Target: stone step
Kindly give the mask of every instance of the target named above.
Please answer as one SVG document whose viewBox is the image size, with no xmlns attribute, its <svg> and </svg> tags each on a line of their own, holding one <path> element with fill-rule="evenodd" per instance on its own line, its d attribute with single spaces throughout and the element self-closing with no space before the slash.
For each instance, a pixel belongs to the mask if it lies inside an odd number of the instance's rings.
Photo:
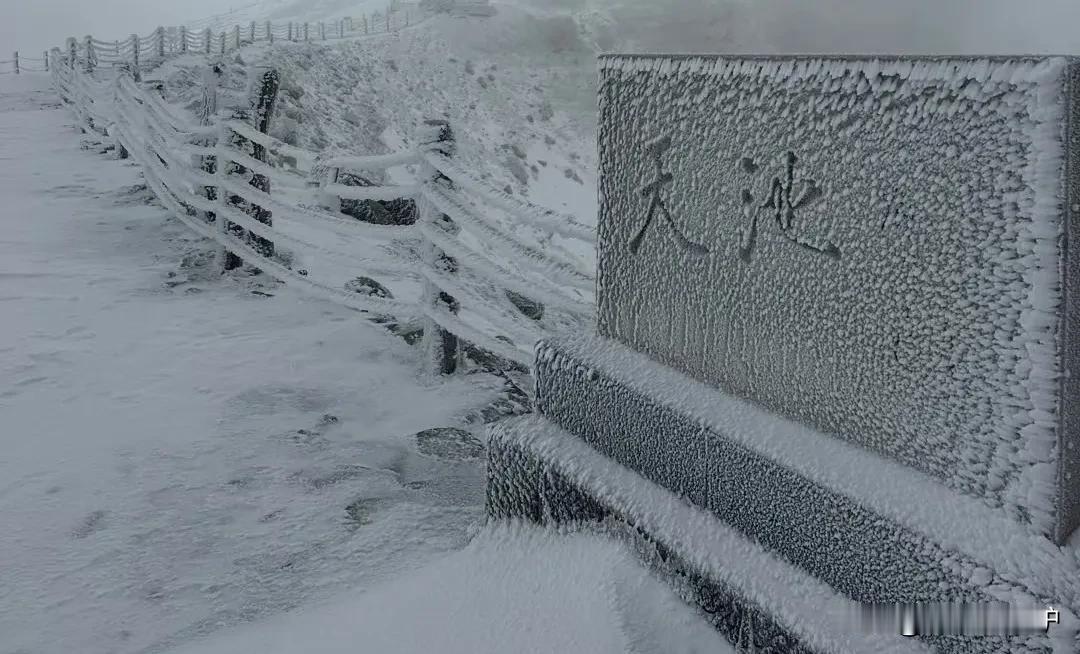
<svg viewBox="0 0 1080 654">
<path fill-rule="evenodd" d="M 574 482 L 541 486 L 545 504 L 536 505 L 536 481 L 550 471 L 580 470 L 587 451 L 590 466 L 622 468 L 646 479 L 651 492 L 659 487 L 787 566 L 849 601 L 869 603 L 945 601 L 1000 602 L 1064 608 L 1063 621 L 1075 625 L 1080 569 L 1076 548 L 1060 548 L 976 499 L 955 493 L 933 478 L 842 441 L 778 417 L 659 364 L 620 344 L 590 336 L 539 345 L 536 371 L 537 409 L 551 428 L 542 430 L 540 419 L 495 431 L 492 442 L 489 502 L 493 515 L 515 515 L 537 520 L 593 520 L 614 510 L 634 525 L 644 524 L 640 502 L 612 508 L 605 476 L 590 482 L 581 473 Z M 968 639 L 952 637 L 925 639 L 941 652 L 1053 651 L 1047 636 Z M 713 541 L 687 538 L 672 527 L 648 535 L 686 560 L 708 555 L 715 549 Z M 568 462 L 569 446 L 545 450 L 521 431 L 571 433 L 581 446 Z M 501 453 L 512 447 L 533 453 L 514 465 Z M 1074 628 L 1054 632 L 1070 641 L 1067 651 L 1077 651 Z M 806 593 L 805 578 L 790 588 L 792 593 Z M 728 566 L 745 563 L 728 557 Z"/>
<path fill-rule="evenodd" d="M 570 524 L 584 521 L 598 523 L 611 534 L 628 539 L 651 565 L 672 580 L 685 599 L 701 607 L 712 624 L 742 651 L 791 653 L 848 652 L 914 653 L 931 651 L 920 642 L 897 637 L 885 641 L 859 633 L 851 618 L 855 607 L 824 584 L 782 560 L 673 493 L 654 484 L 597 452 L 578 438 L 534 414 L 504 421 L 490 427 L 487 505 L 489 516 L 495 519 L 522 518 L 542 524 Z"/>
</svg>

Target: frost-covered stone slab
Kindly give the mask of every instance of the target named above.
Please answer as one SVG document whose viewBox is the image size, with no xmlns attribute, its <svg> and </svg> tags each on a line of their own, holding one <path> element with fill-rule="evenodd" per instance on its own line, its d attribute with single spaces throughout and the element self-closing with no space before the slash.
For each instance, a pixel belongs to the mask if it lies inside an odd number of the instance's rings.
<svg viewBox="0 0 1080 654">
<path fill-rule="evenodd" d="M 537 522 L 562 524 L 588 520 L 635 543 L 647 562 L 669 576 L 687 600 L 703 608 L 717 629 L 743 650 L 787 654 L 798 652 L 924 652 L 986 654 L 1005 651 L 1031 654 L 1057 652 L 1045 637 L 1017 638 L 928 638 L 915 640 L 863 633 L 857 620 L 858 605 L 797 565 L 793 565 L 738 529 L 722 522 L 596 451 L 577 437 L 541 417 L 529 416 L 498 423 L 490 429 L 488 511 L 495 518 L 523 518 Z M 935 589 L 919 596 L 925 598 L 948 596 L 948 589 Z M 1075 643 L 1061 642 L 1067 652 Z M 962 560 L 941 565 L 962 566 Z M 1008 593 L 1003 585 L 996 592 Z"/>
<path fill-rule="evenodd" d="M 949 492 L 940 480 L 719 391 L 613 341 L 591 336 L 538 345 L 536 368 L 536 407 L 544 421 L 576 437 L 593 456 L 588 463 L 580 453 L 567 458 L 542 450 L 529 465 L 508 467 L 493 457 L 489 465 L 489 506 L 493 514 L 568 520 L 596 520 L 611 493 L 615 470 L 634 471 L 644 494 L 662 488 L 711 513 L 718 521 L 848 598 L 865 602 L 906 602 L 930 600 L 1010 601 L 1018 605 L 1047 603 L 1065 611 L 1067 652 L 1078 647 L 1075 616 L 1080 613 L 1080 549 L 1058 547 L 975 498 Z M 960 639 L 939 651 L 1048 651 L 1046 641 L 1024 643 Z M 576 470 L 594 481 L 568 491 L 546 471 L 553 466 Z M 677 540 L 702 557 L 714 547 L 713 541 L 681 535 Z M 642 524 L 640 502 L 618 511 L 634 524 Z M 689 529 L 671 515 L 672 529 Z M 665 548 L 672 538 L 653 535 Z M 728 556 L 731 565 L 743 564 Z"/>
<path fill-rule="evenodd" d="M 1034 57 L 977 59 L 670 57 L 606 57 L 601 66 L 599 273 L 598 321 L 600 332 L 699 379 L 941 479 L 949 488 L 978 498 L 1061 543 L 1080 520 L 1080 245 L 1080 157 L 1080 67 L 1075 59 Z"/>
</svg>

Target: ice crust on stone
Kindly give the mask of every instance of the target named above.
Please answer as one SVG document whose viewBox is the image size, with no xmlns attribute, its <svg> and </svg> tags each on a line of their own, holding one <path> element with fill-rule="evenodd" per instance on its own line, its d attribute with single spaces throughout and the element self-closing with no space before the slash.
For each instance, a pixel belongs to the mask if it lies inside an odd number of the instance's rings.
<svg viewBox="0 0 1080 654">
<path fill-rule="evenodd" d="M 768 607 L 782 624 L 816 652 L 930 652 L 929 648 L 917 641 L 905 639 L 883 639 L 862 634 L 847 620 L 853 605 L 822 582 L 774 555 L 673 493 L 654 484 L 596 452 L 578 438 L 536 415 L 497 423 L 491 430 L 491 448 L 497 457 L 506 448 L 521 450 L 584 490 L 602 504 L 632 519 L 652 536 L 684 557 L 696 570 L 735 589 L 738 594 L 759 605 Z M 536 471 L 503 471 L 502 477 L 535 478 Z M 511 498 L 489 498 L 489 502 L 515 501 Z"/>
<path fill-rule="evenodd" d="M 1070 652 L 1080 643 L 1076 629 L 1080 606 L 1080 549 L 1056 546 L 1040 535 L 1033 534 L 979 500 L 954 493 L 930 476 L 762 409 L 750 402 L 730 396 L 659 363 L 619 343 L 592 335 L 537 345 L 537 367 L 542 377 L 544 369 L 557 370 L 562 384 L 571 376 L 594 383 L 618 384 L 695 421 L 704 428 L 728 438 L 868 508 L 887 521 L 892 521 L 965 558 L 940 563 L 990 596 L 1003 601 L 1046 603 L 1064 611 L 1064 622 L 1055 651 Z M 619 407 L 597 406 L 591 410 L 602 415 L 623 410 Z M 546 412 L 542 388 L 537 405 Z M 578 433 L 577 425 L 563 425 L 569 432 Z"/>
<path fill-rule="evenodd" d="M 601 59 L 600 192 L 598 310 L 599 331 L 687 373 L 939 478 L 951 489 L 980 498 L 1041 534 L 1054 535 L 1059 514 L 1062 289 L 1067 74 L 1077 61 L 1068 58 L 960 59 L 685 57 L 612 57 Z M 645 186 L 663 172 L 673 176 L 662 196 L 672 220 L 644 225 L 651 205 Z M 659 169 L 646 144 L 664 135 L 673 141 Z M 649 230 L 637 255 L 627 248 L 639 230 Z M 709 255 L 689 251 L 686 242 L 703 244 Z"/>
</svg>

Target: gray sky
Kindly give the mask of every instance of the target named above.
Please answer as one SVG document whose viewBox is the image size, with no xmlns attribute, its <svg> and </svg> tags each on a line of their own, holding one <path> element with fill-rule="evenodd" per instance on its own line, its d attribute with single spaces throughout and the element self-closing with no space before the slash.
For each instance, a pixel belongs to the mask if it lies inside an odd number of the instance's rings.
<svg viewBox="0 0 1080 654">
<path fill-rule="evenodd" d="M 585 8 L 603 4 L 634 5 L 649 3 L 661 20 L 668 19 L 675 28 L 681 21 L 694 23 L 703 10 L 708 13 L 712 2 L 720 15 L 722 8 L 735 5 L 742 26 L 748 28 L 747 48 L 760 51 L 967 52 L 995 53 L 1016 52 L 1051 52 L 1080 54 L 1080 0 L 525 0 L 532 5 L 550 2 L 551 6 Z M 16 48 L 33 57 L 47 47 L 61 45 L 66 37 L 90 34 L 107 41 L 135 32 L 145 35 L 159 24 L 169 25 L 213 15 L 250 4 L 253 0 L 0 0 L 0 60 Z M 348 5 L 342 0 L 309 0 L 312 5 Z M 283 0 L 266 0 L 278 5 Z"/>
<path fill-rule="evenodd" d="M 8 59 L 7 54 L 17 49 L 28 53 L 38 53 L 50 47 L 61 46 L 68 36 L 80 37 L 91 34 L 104 40 L 115 40 L 133 32 L 145 35 L 158 25 L 172 25 L 198 18 L 228 11 L 231 1 L 234 6 L 250 5 L 251 0 L 0 0 L 0 59 Z"/>
</svg>

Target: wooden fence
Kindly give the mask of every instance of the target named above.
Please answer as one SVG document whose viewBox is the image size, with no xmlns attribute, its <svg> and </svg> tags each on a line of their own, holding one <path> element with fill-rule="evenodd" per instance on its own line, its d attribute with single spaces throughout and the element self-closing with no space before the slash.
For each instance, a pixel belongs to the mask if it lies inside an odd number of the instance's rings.
<svg viewBox="0 0 1080 654">
<path fill-rule="evenodd" d="M 194 231 L 221 246 L 223 267 L 235 266 L 241 260 L 307 293 L 368 314 L 374 320 L 421 328 L 429 367 L 447 375 L 478 360 L 526 371 L 532 363 L 534 342 L 556 331 L 588 329 L 594 314 L 594 276 L 589 256 L 594 242 L 593 231 L 569 216 L 531 205 L 488 185 L 457 163 L 453 127 L 440 119 L 427 121 L 410 150 L 388 154 L 329 158 L 276 140 L 266 133 L 277 90 L 277 71 L 261 71 L 257 93 L 242 106 L 218 107 L 213 47 L 207 62 L 201 116 L 188 115 L 164 101 L 162 82 L 142 82 L 139 73 L 158 61 L 208 44 L 206 36 L 184 34 L 177 44 L 161 29 L 148 40 L 133 36 L 105 53 L 91 37 L 50 52 L 49 64 L 58 93 L 70 105 L 83 129 L 140 165 L 147 184 L 164 207 Z M 295 260 L 326 265 L 326 274 L 300 267 Z M 398 214 L 393 224 L 380 224 L 371 215 Z M 247 39 L 234 33 L 224 44 L 242 47 Z M 388 169 L 411 181 L 386 182 Z M 267 41 L 277 33 L 272 25 L 263 32 Z"/>
</svg>

